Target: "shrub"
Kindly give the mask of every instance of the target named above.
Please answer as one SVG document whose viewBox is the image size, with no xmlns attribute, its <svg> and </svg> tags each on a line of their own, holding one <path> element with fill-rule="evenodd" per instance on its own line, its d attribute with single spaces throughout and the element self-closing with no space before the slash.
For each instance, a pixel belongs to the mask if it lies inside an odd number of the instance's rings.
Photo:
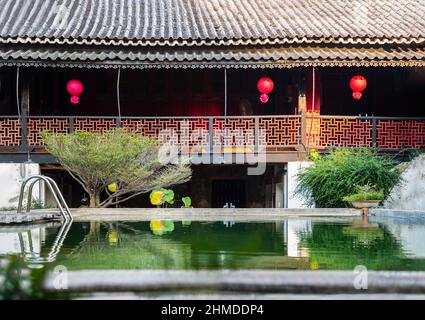
<svg viewBox="0 0 425 320">
<path fill-rule="evenodd" d="M 399 171 L 394 168 L 398 163 L 387 156 L 378 154 L 369 150 L 365 149 L 360 151 L 344 150 L 332 151 L 329 155 L 321 157 L 317 160 L 309 167 L 304 169 L 297 175 L 298 183 L 296 190 L 296 194 L 306 199 L 306 204 L 310 206 L 335 208 L 336 207 L 347 207 L 348 203 L 342 198 L 356 193 L 356 185 L 368 185 L 377 190 L 382 190 L 384 198 L 387 197 L 393 187 L 401 181 L 401 176 Z"/>
</svg>

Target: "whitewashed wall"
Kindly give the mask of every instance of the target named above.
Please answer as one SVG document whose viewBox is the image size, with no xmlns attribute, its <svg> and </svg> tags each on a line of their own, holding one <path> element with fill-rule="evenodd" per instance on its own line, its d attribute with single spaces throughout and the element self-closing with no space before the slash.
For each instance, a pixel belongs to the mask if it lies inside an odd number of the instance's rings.
<svg viewBox="0 0 425 320">
<path fill-rule="evenodd" d="M 297 186 L 298 182 L 297 175 L 301 170 L 312 165 L 312 162 L 303 161 L 305 162 L 289 162 L 287 165 L 288 192 L 288 203 L 287 208 L 306 208 L 305 201 L 306 200 L 295 195 L 295 190 Z"/>
<path fill-rule="evenodd" d="M 12 164 L 4 163 L 0 163 L 0 208 L 12 207 L 16 207 L 17 205 L 20 189 L 22 182 L 28 177 L 40 173 L 40 168 L 38 164 L 30 163 Z M 34 187 L 33 192 L 33 197 L 38 199 L 43 200 L 44 194 L 37 183 Z"/>
<path fill-rule="evenodd" d="M 405 169 L 402 174 L 403 182 L 401 185 L 395 187 L 392 191 L 388 200 L 384 202 L 384 206 L 389 209 L 412 210 L 425 210 L 425 154 L 417 157 L 407 164 Z"/>
</svg>

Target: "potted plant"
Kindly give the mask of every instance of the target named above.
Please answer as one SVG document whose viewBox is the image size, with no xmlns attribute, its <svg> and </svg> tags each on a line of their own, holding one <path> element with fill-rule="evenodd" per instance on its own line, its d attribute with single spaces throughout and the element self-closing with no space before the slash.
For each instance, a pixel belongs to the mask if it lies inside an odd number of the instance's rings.
<svg viewBox="0 0 425 320">
<path fill-rule="evenodd" d="M 344 197 L 342 201 L 348 202 L 355 208 L 359 209 L 363 209 L 364 213 L 367 213 L 367 208 L 378 206 L 380 202 L 384 199 L 384 193 L 380 190 L 378 190 L 368 185 L 356 187 L 357 191 L 356 193 Z"/>
</svg>

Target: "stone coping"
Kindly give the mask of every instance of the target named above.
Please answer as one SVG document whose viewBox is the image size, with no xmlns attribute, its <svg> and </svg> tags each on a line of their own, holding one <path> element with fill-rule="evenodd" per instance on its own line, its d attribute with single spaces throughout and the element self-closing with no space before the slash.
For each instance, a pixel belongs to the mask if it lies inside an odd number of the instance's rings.
<svg viewBox="0 0 425 320">
<path fill-rule="evenodd" d="M 361 211 L 354 209 L 278 209 L 274 208 L 228 209 L 195 208 L 169 209 L 163 208 L 159 209 L 155 208 L 117 208 L 80 208 L 76 209 L 71 209 L 75 222 L 100 221 L 140 221 L 161 220 L 180 220 L 203 221 L 221 221 L 225 220 L 236 221 L 277 221 L 289 218 L 305 217 L 314 218 L 339 218 L 356 217 L 361 216 Z"/>
<path fill-rule="evenodd" d="M 354 285 L 358 275 L 352 271 L 298 271 L 247 270 L 200 271 L 124 270 L 88 270 L 84 271 L 71 271 L 67 273 L 68 286 L 67 293 L 121 292 L 168 292 L 183 291 L 194 292 L 206 290 L 213 292 L 245 292 L 293 294 L 425 294 L 425 272 L 403 272 L 369 271 L 367 275 L 367 289 L 356 289 Z M 43 285 L 45 290 L 51 292 L 57 292 L 54 285 L 57 274 L 49 273 Z"/>
<path fill-rule="evenodd" d="M 26 212 L 18 213 L 15 211 L 0 211 L 0 226 L 3 225 L 26 224 L 37 223 L 55 220 L 61 220 L 62 217 L 59 211 L 52 209 L 54 210 L 33 210 L 30 212 Z"/>
<path fill-rule="evenodd" d="M 159 294 L 151 293 L 151 294 L 127 292 L 119 293 L 103 293 L 92 293 L 80 296 L 75 300 L 164 300 L 168 301 L 179 300 L 225 300 L 229 301 L 236 300 L 318 300 L 425 300 L 425 294 L 409 294 L 387 293 L 369 294 L 365 293 L 339 294 L 313 294 L 303 293 L 299 294 L 281 293 L 202 293 L 194 294 L 177 292 L 175 293 L 163 293 Z"/>
</svg>

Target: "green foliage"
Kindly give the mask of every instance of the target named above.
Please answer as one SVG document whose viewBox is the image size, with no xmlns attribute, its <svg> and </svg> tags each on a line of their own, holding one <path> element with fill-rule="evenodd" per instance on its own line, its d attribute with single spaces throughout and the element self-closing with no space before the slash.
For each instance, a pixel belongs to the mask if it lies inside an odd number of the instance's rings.
<svg viewBox="0 0 425 320">
<path fill-rule="evenodd" d="M 51 205 L 46 204 L 38 199 L 32 199 L 31 208 L 33 210 L 35 210 L 50 209 L 54 207 Z M 1 206 L 0 211 L 17 211 L 17 206 L 12 206 L 8 207 L 2 207 Z M 26 208 L 26 201 L 23 201 L 23 207 Z"/>
<path fill-rule="evenodd" d="M 53 206 L 48 204 L 46 204 L 42 201 L 38 199 L 34 199 L 32 200 L 31 209 L 37 210 L 48 209 L 53 208 Z"/>
<path fill-rule="evenodd" d="M 0 300 L 10 300 L 33 299 L 39 299 L 43 298 L 41 289 L 41 285 L 45 272 L 44 270 L 33 270 L 27 269 L 22 258 L 15 256 L 9 256 L 0 259 Z"/>
<path fill-rule="evenodd" d="M 153 190 L 150 194 L 150 200 L 152 205 L 156 205 L 158 207 L 167 207 L 174 204 L 174 191 L 170 189 L 161 188 Z"/>
<path fill-rule="evenodd" d="M 408 154 L 408 160 L 411 161 L 415 159 L 417 157 L 423 154 L 423 151 L 419 150 L 414 149 L 416 150 L 411 150 Z"/>
<path fill-rule="evenodd" d="M 156 206 L 159 207 L 167 207 L 172 206 L 176 207 L 180 206 L 180 202 L 183 206 L 187 208 L 191 207 L 192 202 L 190 197 L 188 196 L 184 197 L 180 199 L 176 198 L 173 190 L 169 189 L 159 188 L 161 189 L 156 189 L 151 192 L 150 195 L 150 200 L 151 204 Z"/>
<path fill-rule="evenodd" d="M 190 197 L 186 196 L 187 197 L 183 197 L 182 200 L 183 203 L 186 208 L 187 208 L 191 207 L 191 204 L 192 202 Z"/>
<path fill-rule="evenodd" d="M 192 177 L 189 161 L 174 163 L 162 163 L 159 158 L 160 144 L 157 140 L 140 134 L 128 132 L 121 129 L 102 132 L 94 132 L 76 131 L 71 134 L 56 134 L 45 131 L 41 133 L 44 142 L 48 149 L 57 159 L 60 163 L 83 187 L 90 197 L 90 206 L 105 207 L 123 202 L 135 196 L 152 190 L 186 182 Z M 116 184 L 117 190 L 100 203 L 99 194 L 112 183 Z"/>
<path fill-rule="evenodd" d="M 387 197 L 392 188 L 401 181 L 401 176 L 399 171 L 395 169 L 397 163 L 386 156 L 378 154 L 369 150 L 351 151 L 353 150 L 339 150 L 330 153 L 328 156 L 323 156 L 318 159 L 309 167 L 301 171 L 298 175 L 298 184 L 296 190 L 296 194 L 306 199 L 308 205 L 324 208 L 347 207 L 348 203 L 342 198 L 356 193 L 356 185 L 369 185 L 376 190 L 382 190 L 384 196 L 383 198 Z"/>
<path fill-rule="evenodd" d="M 376 190 L 372 188 L 368 185 L 364 185 L 366 186 L 361 186 L 356 188 L 357 192 L 351 195 L 343 197 L 343 201 L 348 202 L 358 201 L 377 200 L 381 200 L 384 198 L 384 194 L 382 191 Z"/>
<path fill-rule="evenodd" d="M 376 229 L 359 229 L 352 226 L 345 226 L 341 224 L 334 224 L 316 223 L 312 225 L 312 229 L 300 232 L 301 245 L 309 250 L 309 259 L 317 263 L 317 269 L 336 270 L 352 270 L 359 265 L 365 265 L 370 270 L 402 270 L 411 263 L 404 254 L 399 241 L 392 235 L 390 231 L 383 227 Z"/>
</svg>

